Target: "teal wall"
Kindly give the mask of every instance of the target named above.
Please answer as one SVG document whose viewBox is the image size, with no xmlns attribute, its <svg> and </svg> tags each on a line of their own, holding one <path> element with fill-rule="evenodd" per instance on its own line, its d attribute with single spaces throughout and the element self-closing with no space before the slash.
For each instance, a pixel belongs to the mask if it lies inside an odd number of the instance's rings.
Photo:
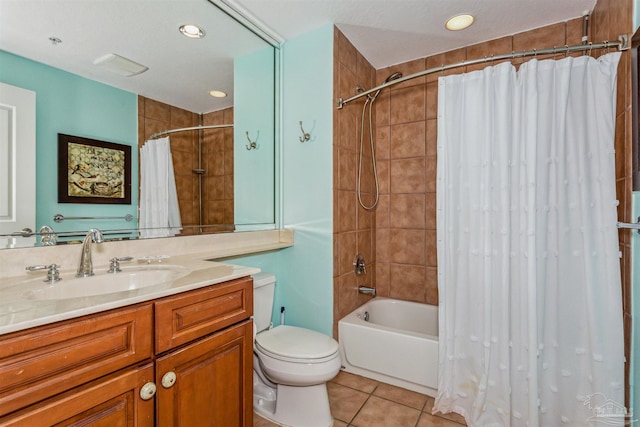
<svg viewBox="0 0 640 427">
<path fill-rule="evenodd" d="M 87 221 L 67 221 L 57 224 L 52 221 L 53 215 L 60 213 L 66 216 L 122 216 L 130 214 L 137 218 L 138 159 L 137 146 L 137 95 L 68 73 L 0 50 L 0 82 L 36 91 L 36 223 L 37 229 L 46 223 L 57 231 L 80 230 L 87 228 Z M 132 205 L 119 205 L 57 204 L 57 137 L 58 133 L 84 137 L 133 146 L 132 152 Z M 101 228 L 128 228 L 137 227 L 137 223 L 117 220 L 92 221 L 90 226 Z"/>
<path fill-rule="evenodd" d="M 234 176 L 234 208 L 235 224 L 267 224 L 275 222 L 275 143 L 274 113 L 275 109 L 275 66 L 276 52 L 272 46 L 259 51 L 234 59 Z M 248 151 L 245 147 L 249 144 L 246 131 L 251 139 L 257 142 L 257 149 Z"/>
<path fill-rule="evenodd" d="M 268 254 L 230 259 L 229 262 L 260 267 L 263 271 L 274 272 L 277 276 L 274 323 L 279 324 L 279 307 L 286 306 L 286 324 L 304 327 L 332 335 L 333 313 L 333 256 L 332 191 L 333 91 L 333 25 L 328 25 L 285 42 L 282 47 L 282 154 L 282 225 L 295 231 L 295 245 L 290 248 Z M 305 130 L 314 129 L 311 136 L 312 141 L 300 143 L 300 120 L 304 124 Z"/>
</svg>

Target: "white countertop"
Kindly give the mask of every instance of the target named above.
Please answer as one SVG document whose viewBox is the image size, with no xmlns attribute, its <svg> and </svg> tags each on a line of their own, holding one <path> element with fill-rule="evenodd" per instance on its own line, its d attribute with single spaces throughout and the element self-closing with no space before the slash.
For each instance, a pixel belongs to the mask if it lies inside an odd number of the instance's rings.
<svg viewBox="0 0 640 427">
<path fill-rule="evenodd" d="M 37 299 L 32 296 L 38 293 L 39 287 L 64 286 L 65 282 L 84 280 L 74 278 L 75 271 L 61 271 L 62 280 L 51 285 L 42 281 L 46 276 L 46 271 L 30 272 L 20 276 L 0 280 L 0 335 L 42 325 L 160 298 L 258 273 L 261 269 L 207 261 L 211 257 L 211 253 L 174 256 L 162 260 L 161 264 L 153 263 L 148 265 L 155 266 L 174 266 L 184 272 L 181 277 L 157 285 L 111 293 L 63 299 Z M 114 277 L 118 274 L 126 274 L 126 268 L 143 268 L 146 264 L 137 259 L 133 261 L 120 263 L 124 273 L 116 273 Z M 107 266 L 94 266 L 95 275 L 106 275 Z"/>
</svg>

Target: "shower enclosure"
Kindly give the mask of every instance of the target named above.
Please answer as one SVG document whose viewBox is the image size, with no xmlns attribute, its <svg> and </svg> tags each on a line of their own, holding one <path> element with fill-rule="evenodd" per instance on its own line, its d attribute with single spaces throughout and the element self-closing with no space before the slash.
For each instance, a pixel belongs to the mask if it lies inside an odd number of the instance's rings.
<svg viewBox="0 0 640 427">
<path fill-rule="evenodd" d="M 179 205 L 183 229 L 180 235 L 186 235 L 230 231 L 234 230 L 234 159 L 233 126 L 219 127 L 208 129 L 185 130 L 169 133 Z M 146 140 L 148 135 L 154 135 L 166 130 L 177 130 L 194 127 L 221 126 L 233 122 L 233 107 L 200 115 L 172 106 L 167 109 L 169 114 L 165 114 L 161 123 L 158 119 L 157 101 L 140 97 L 142 104 L 146 106 L 139 117 L 139 128 L 142 132 L 140 144 Z"/>
</svg>

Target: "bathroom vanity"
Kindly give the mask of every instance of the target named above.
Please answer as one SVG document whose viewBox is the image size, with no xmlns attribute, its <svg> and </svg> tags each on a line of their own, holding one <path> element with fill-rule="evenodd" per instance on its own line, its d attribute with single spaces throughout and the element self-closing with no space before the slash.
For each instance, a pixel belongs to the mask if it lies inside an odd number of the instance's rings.
<svg viewBox="0 0 640 427">
<path fill-rule="evenodd" d="M 197 426 L 201 425 L 252 426 L 252 418 L 253 296 L 253 281 L 249 274 L 258 273 L 257 269 L 200 261 L 189 267 L 188 274 L 150 287 L 72 298 L 38 294 L 39 287 L 65 286 L 64 280 L 56 284 L 4 283 L 0 285 L 0 426 L 92 425 L 97 426 Z M 75 279 L 69 279 L 67 285 L 71 286 Z"/>
</svg>

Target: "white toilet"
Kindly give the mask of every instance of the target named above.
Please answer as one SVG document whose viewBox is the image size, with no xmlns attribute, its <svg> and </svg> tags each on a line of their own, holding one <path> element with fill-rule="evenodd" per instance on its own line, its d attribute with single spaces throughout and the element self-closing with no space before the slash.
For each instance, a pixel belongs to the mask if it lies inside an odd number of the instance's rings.
<svg viewBox="0 0 640 427">
<path fill-rule="evenodd" d="M 281 425 L 295 427 L 328 427 L 333 425 L 326 386 L 326 382 L 336 376 L 341 366 L 337 341 L 326 335 L 308 329 L 283 325 L 271 328 L 272 309 L 275 289 L 275 276 L 267 273 L 254 274 L 254 331 L 257 331 L 254 342 L 254 370 L 253 379 L 254 393 L 253 406 L 256 413 Z"/>
</svg>

